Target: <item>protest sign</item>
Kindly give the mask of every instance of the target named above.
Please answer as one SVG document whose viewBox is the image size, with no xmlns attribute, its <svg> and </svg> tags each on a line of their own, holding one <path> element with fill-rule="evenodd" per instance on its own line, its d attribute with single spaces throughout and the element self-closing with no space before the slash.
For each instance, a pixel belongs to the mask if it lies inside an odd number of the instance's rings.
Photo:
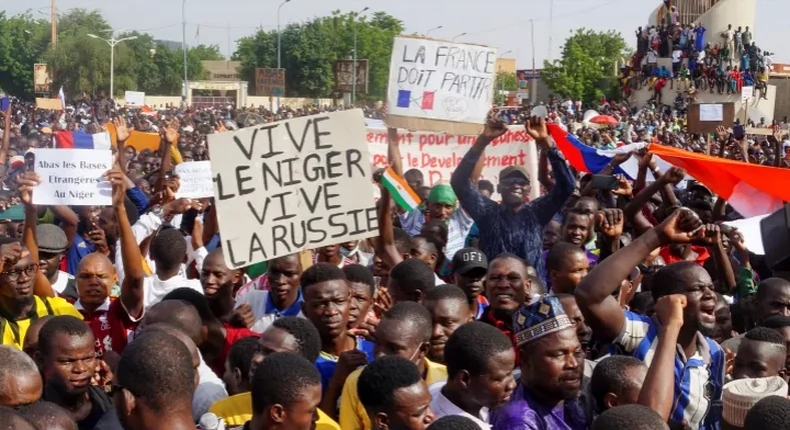
<svg viewBox="0 0 790 430">
<path fill-rule="evenodd" d="M 212 134 L 208 136 L 215 201 L 226 263 L 231 267 L 237 268 L 308 249 L 370 237 L 379 234 L 368 150 L 365 140 L 364 118 L 360 109 L 297 118 L 246 128 L 235 132 Z"/>
<path fill-rule="evenodd" d="M 213 197 L 213 182 L 210 161 L 198 161 L 196 162 L 187 162 L 178 164 L 174 169 L 174 173 L 179 175 L 180 186 L 176 196 L 178 198 L 198 198 Z"/>
<path fill-rule="evenodd" d="M 741 101 L 745 103 L 749 101 L 753 98 L 754 94 L 754 86 L 743 86 L 741 90 L 741 95 L 742 97 Z"/>
<path fill-rule="evenodd" d="M 431 132 L 415 132 L 399 129 L 398 136 L 404 171 L 415 168 L 423 172 L 426 186 L 432 186 L 440 181 L 449 182 L 452 174 L 464 156 L 476 141 L 477 136 L 462 136 Z M 482 172 L 482 178 L 497 184 L 499 171 L 509 166 L 521 166 L 527 169 L 533 182 L 530 198 L 534 199 L 540 196 L 540 188 L 537 184 L 538 152 L 535 144 L 522 126 L 508 126 L 508 132 L 495 140 L 485 150 L 485 166 Z M 368 127 L 366 131 L 366 137 L 374 169 L 385 167 L 389 164 L 387 158 L 388 136 L 386 128 Z M 494 200 L 498 199 L 498 195 L 493 195 Z"/>
<path fill-rule="evenodd" d="M 125 103 L 127 106 L 140 107 L 145 106 L 145 92 L 131 91 L 125 91 Z"/>
<path fill-rule="evenodd" d="M 482 130 L 488 112 L 492 106 L 496 65 L 496 49 L 483 46 L 461 44 L 415 37 L 395 37 L 391 61 L 388 92 L 388 125 L 399 128 L 476 135 Z"/>
<path fill-rule="evenodd" d="M 112 168 L 112 150 L 62 149 L 45 149 L 37 148 L 35 152 L 35 172 L 38 173 L 42 182 L 35 189 L 33 193 L 33 203 L 37 205 L 63 205 L 84 206 L 88 205 L 107 206 L 112 204 L 112 191 L 110 183 L 104 180 L 103 175 Z"/>
<path fill-rule="evenodd" d="M 255 68 L 255 80 L 256 96 L 284 96 L 285 88 L 285 69 L 279 68 Z"/>
<path fill-rule="evenodd" d="M 61 99 L 57 98 L 36 98 L 35 100 L 36 104 L 36 108 L 44 110 L 63 110 L 63 105 Z"/>
</svg>

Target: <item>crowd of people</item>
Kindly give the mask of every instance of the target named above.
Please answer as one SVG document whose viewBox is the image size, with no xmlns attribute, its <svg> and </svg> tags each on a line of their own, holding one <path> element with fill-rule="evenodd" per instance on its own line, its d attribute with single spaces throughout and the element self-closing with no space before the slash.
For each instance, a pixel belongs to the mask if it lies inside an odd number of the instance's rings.
<svg viewBox="0 0 790 430">
<path fill-rule="evenodd" d="M 790 280 L 774 277 L 763 256 L 749 252 L 741 232 L 720 222 L 740 217 L 727 202 L 674 166 L 662 172 L 649 152 L 617 155 L 599 174 L 610 175 L 630 157 L 638 158 L 639 174 L 632 180 L 617 174 L 614 189 L 594 189 L 590 175 L 572 169 L 549 135 L 550 124 L 563 126 L 587 146 L 606 148 L 637 141 L 652 141 L 747 162 L 783 166 L 786 119 L 768 140 L 751 142 L 721 128 L 714 141 L 688 134 L 675 107 L 634 108 L 605 100 L 597 109 L 618 119 L 619 125 L 601 129 L 583 124 L 581 103 L 555 100 L 545 105 L 547 117 L 530 116 L 531 109 L 501 110 L 490 119 L 447 183 L 428 184 L 420 170 L 404 170 L 396 130 L 389 129 L 388 156 L 391 169 L 422 197 L 423 203 L 410 213 L 394 203 L 385 187 L 377 204 L 379 233 L 372 239 L 333 244 L 234 270 L 226 265 L 213 199 L 175 199 L 181 179 L 171 171 L 176 163 L 210 159 L 205 136 L 250 125 L 240 116 L 251 112 L 231 106 L 163 108 L 151 115 L 114 106 L 109 100 L 85 100 L 72 103 L 64 113 L 35 110 L 32 105 L 15 100 L 5 112 L 0 167 L 4 185 L 0 195 L 0 427 L 16 429 L 137 429 L 240 428 L 252 430 L 489 429 L 732 429 L 790 429 L 788 386 L 790 331 Z M 41 180 L 34 169 L 36 148 L 53 147 L 52 135 L 64 130 L 103 131 L 111 122 L 120 149 L 104 179 L 112 186 L 112 206 L 38 206 L 31 198 Z M 537 178 L 520 165 L 503 168 L 496 183 L 480 179 L 488 146 L 506 132 L 506 124 L 522 124 L 541 156 Z M 136 130 L 160 133 L 160 149 L 138 151 L 124 144 Z M 258 107 L 256 121 L 274 121 L 336 108 L 312 106 L 273 113 Z M 366 107 L 365 116 L 386 120 L 386 111 Z M 529 201 L 531 187 L 541 187 L 542 197 Z"/>
<path fill-rule="evenodd" d="M 750 26 L 733 28 L 732 24 L 719 35 L 709 34 L 704 26 L 696 23 L 681 23 L 676 6 L 670 6 L 668 17 L 658 25 L 638 28 L 636 32 L 637 50 L 630 62 L 621 69 L 620 84 L 624 97 L 629 98 L 634 90 L 639 90 L 645 87 L 652 91 L 656 102 L 661 103 L 663 91 L 666 87 L 684 91 L 693 96 L 699 91 L 722 94 L 740 94 L 743 86 L 752 86 L 759 97 L 767 98 L 767 81 L 772 68 L 772 53 L 760 49 L 756 44 Z M 658 64 L 661 58 L 671 59 L 671 69 Z"/>
</svg>

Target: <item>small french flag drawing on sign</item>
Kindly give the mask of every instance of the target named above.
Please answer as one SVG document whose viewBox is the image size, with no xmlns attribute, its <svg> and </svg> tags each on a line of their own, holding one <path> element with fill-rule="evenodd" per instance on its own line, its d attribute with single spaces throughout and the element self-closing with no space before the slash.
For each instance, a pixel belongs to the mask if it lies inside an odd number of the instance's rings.
<svg viewBox="0 0 790 430">
<path fill-rule="evenodd" d="M 407 90 L 399 90 L 398 92 L 398 96 L 397 107 L 404 108 L 408 108 L 410 104 L 411 95 L 411 91 Z"/>
<path fill-rule="evenodd" d="M 435 92 L 427 92 L 427 91 L 423 93 L 422 102 L 422 106 L 421 106 L 423 110 L 431 110 L 433 109 Z"/>
</svg>

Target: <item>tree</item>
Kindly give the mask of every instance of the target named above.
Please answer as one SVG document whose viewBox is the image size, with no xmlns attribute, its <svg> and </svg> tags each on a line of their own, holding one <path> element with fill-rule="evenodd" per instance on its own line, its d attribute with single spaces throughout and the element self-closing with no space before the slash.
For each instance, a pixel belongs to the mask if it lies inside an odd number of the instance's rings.
<svg viewBox="0 0 790 430">
<path fill-rule="evenodd" d="M 353 58 L 354 34 L 356 29 L 358 59 L 368 59 L 369 75 L 369 97 L 379 99 L 385 97 L 388 82 L 389 64 L 394 37 L 403 31 L 403 22 L 383 12 L 376 12 L 370 18 L 352 13 L 342 14 L 336 10 L 331 16 L 316 18 L 305 23 L 289 25 L 281 31 L 281 64 L 286 70 L 286 94 L 295 96 L 318 97 L 332 96 L 335 92 L 333 72 L 335 61 Z M 244 79 L 254 84 L 254 68 L 277 67 L 277 33 L 273 31 L 266 32 L 262 30 L 253 35 L 240 39 L 233 59 L 242 62 L 240 73 Z M 360 88 L 357 98 L 366 98 Z"/>
<path fill-rule="evenodd" d="M 515 73 L 503 71 L 498 71 L 495 77 L 494 90 L 496 95 L 494 99 L 496 104 L 503 105 L 507 103 L 507 96 L 503 94 L 500 94 L 500 91 L 516 91 L 518 88 L 518 81 Z"/>
<path fill-rule="evenodd" d="M 613 31 L 605 32 L 598 32 L 581 28 L 568 38 L 562 49 L 562 57 L 555 65 L 544 61 L 544 68 L 541 73 L 541 77 L 554 92 L 563 97 L 570 97 L 575 100 L 581 100 L 588 103 L 600 100 L 604 96 L 617 94 L 616 89 L 616 78 L 614 72 L 614 64 L 630 55 L 626 42 L 619 33 Z"/>
<path fill-rule="evenodd" d="M 33 64 L 39 62 L 42 55 L 46 50 L 50 39 L 49 24 L 42 20 L 34 20 L 30 14 L 23 14 L 8 18 L 0 11 L 0 88 L 11 94 L 27 97 L 33 97 Z"/>
<path fill-rule="evenodd" d="M 201 45 L 203 44 L 190 48 L 189 49 L 188 53 L 195 56 L 198 60 L 203 61 L 218 61 L 226 59 L 220 52 L 218 45 Z"/>
</svg>

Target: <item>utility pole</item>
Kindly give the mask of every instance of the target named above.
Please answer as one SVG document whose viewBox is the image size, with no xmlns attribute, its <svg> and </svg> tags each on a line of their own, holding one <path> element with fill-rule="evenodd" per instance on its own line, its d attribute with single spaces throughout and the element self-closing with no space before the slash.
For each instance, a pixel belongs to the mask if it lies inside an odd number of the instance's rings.
<svg viewBox="0 0 790 430">
<path fill-rule="evenodd" d="M 531 103 L 534 107 L 537 97 L 537 89 L 535 85 L 536 66 L 535 59 L 535 51 L 534 28 L 534 20 L 532 19 L 530 20 L 531 30 L 531 36 L 532 58 L 532 75 L 530 81 L 530 85 Z"/>
<path fill-rule="evenodd" d="M 184 79 L 183 82 L 183 96 L 186 97 L 188 93 L 187 60 L 186 30 L 185 11 L 185 6 L 186 0 L 182 0 L 182 40 L 183 62 Z"/>
<path fill-rule="evenodd" d="M 57 25 L 56 20 L 57 22 L 56 5 L 56 0 L 51 0 L 51 37 L 53 49 L 57 43 Z"/>
<path fill-rule="evenodd" d="M 367 11 L 370 8 L 366 7 L 358 13 L 353 16 L 353 23 L 354 29 L 353 38 L 353 42 L 352 81 L 352 87 L 351 102 L 353 108 L 355 106 L 356 98 L 357 76 L 357 15 L 361 14 Z"/>
</svg>

